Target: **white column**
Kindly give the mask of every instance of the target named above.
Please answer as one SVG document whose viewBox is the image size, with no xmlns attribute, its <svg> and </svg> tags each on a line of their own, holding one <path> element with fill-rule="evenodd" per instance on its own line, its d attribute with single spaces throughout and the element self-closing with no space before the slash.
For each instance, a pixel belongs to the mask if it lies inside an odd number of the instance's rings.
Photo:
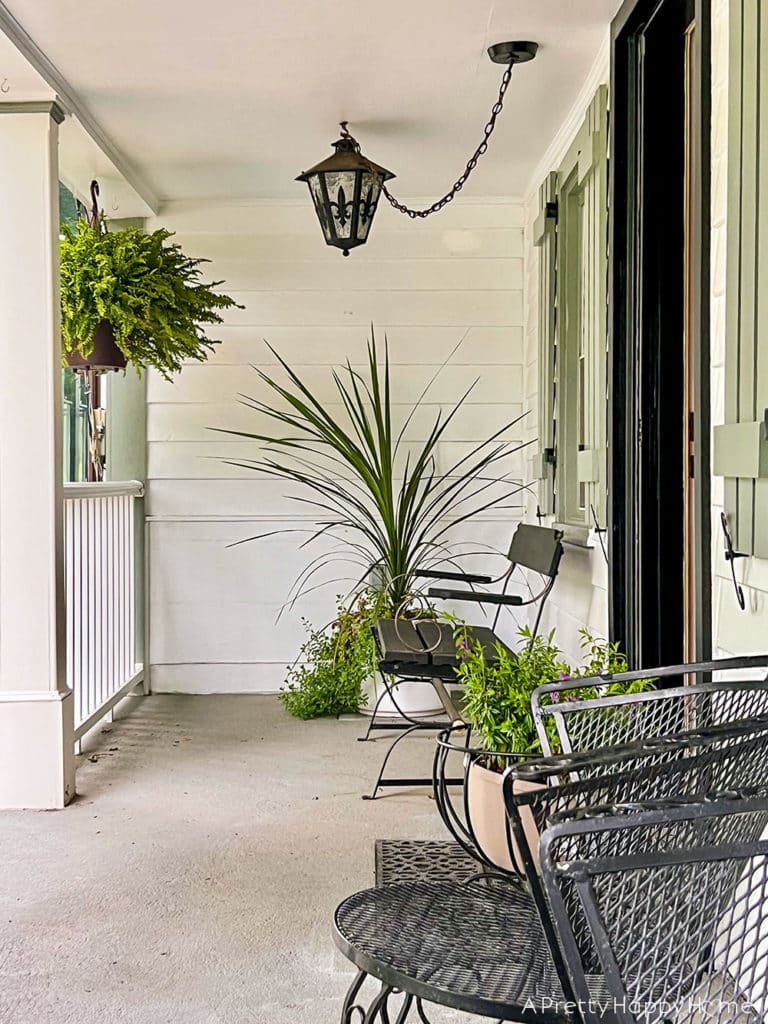
<svg viewBox="0 0 768 1024">
<path fill-rule="evenodd" d="M 54 102 L 0 104 L 0 202 L 2 209 L 0 236 L 0 377 L 0 808 L 61 808 L 74 796 L 73 700 L 65 681 L 65 638 L 62 512 L 62 439 L 58 235 L 58 126 L 64 115 Z"/>
</svg>

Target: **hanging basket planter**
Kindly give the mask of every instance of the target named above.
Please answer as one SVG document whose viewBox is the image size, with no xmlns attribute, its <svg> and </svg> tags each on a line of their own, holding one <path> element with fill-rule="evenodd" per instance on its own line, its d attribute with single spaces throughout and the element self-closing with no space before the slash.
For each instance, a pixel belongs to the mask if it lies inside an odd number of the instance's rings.
<svg viewBox="0 0 768 1024">
<path fill-rule="evenodd" d="M 218 342 L 205 334 L 209 326 L 223 323 L 223 311 L 242 307 L 231 298 L 217 290 L 223 281 L 203 282 L 201 267 L 207 260 L 187 257 L 178 244 L 171 243 L 172 232 L 161 228 L 147 235 L 136 226 L 109 232 L 95 202 L 90 220 L 62 226 L 60 257 L 63 366 L 100 372 L 126 368 L 128 361 L 139 372 L 152 367 L 169 380 L 189 360 L 205 361 Z M 80 350 L 84 342 L 89 352 Z M 116 336 L 120 338 L 122 348 L 117 345 Z M 92 349 L 86 340 L 93 338 Z"/>
<path fill-rule="evenodd" d="M 82 355 L 79 348 L 74 349 L 67 353 L 66 357 L 68 366 L 79 371 L 105 372 L 123 370 L 127 365 L 127 357 L 118 346 L 111 323 L 103 321 L 96 327 L 93 337 L 93 344 L 91 350 L 87 356 Z"/>
</svg>

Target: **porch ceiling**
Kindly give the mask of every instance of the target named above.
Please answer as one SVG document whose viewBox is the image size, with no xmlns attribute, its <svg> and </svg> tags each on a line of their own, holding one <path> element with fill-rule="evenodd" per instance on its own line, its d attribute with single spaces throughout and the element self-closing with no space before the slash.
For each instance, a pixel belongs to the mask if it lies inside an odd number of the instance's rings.
<svg viewBox="0 0 768 1024">
<path fill-rule="evenodd" d="M 61 73 L 107 135 L 161 198 L 238 197 L 290 198 L 299 195 L 295 175 L 327 154 L 339 120 L 348 118 L 366 153 L 396 172 L 395 191 L 404 196 L 436 196 L 448 187 L 479 139 L 502 72 L 484 56 L 487 44 L 510 38 L 531 38 L 542 44 L 537 61 L 518 70 L 495 141 L 467 193 L 486 196 L 521 196 L 554 133 L 568 112 L 597 55 L 620 0 L 391 0 L 386 5 L 357 0 L 283 0 L 273 3 L 238 0 L 136 0 L 121 4 L 92 0 L 10 0 L 5 5 Z"/>
</svg>

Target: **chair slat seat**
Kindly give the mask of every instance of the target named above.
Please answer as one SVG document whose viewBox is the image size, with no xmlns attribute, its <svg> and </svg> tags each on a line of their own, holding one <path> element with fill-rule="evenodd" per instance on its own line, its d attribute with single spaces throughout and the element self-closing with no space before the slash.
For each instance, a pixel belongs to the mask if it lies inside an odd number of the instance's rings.
<svg viewBox="0 0 768 1024">
<path fill-rule="evenodd" d="M 380 619 L 377 624 L 376 630 L 380 653 L 380 670 L 405 681 L 409 678 L 432 678 L 436 676 L 449 681 L 454 679 L 459 664 L 452 627 L 447 623 L 429 620 L 419 620 L 417 624 L 407 620 Z M 473 627 L 473 640 L 482 644 L 488 661 L 493 662 L 498 659 L 498 644 L 505 650 L 510 651 L 490 627 Z"/>
</svg>

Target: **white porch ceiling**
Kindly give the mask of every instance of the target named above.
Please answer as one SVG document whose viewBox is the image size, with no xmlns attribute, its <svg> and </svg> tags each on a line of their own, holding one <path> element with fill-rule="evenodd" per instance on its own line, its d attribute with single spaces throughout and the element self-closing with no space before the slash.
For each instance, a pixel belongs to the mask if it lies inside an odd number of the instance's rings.
<svg viewBox="0 0 768 1024">
<path fill-rule="evenodd" d="M 465 193 L 480 196 L 519 196 L 580 90 L 599 52 L 619 0 L 393 0 L 383 5 L 364 0 L 216 0 L 132 0 L 128 3 L 91 0 L 7 0 L 5 5 L 55 66 L 99 126 L 161 199 L 230 197 L 296 198 L 304 187 L 293 181 L 295 175 L 328 154 L 340 120 L 347 118 L 365 153 L 398 174 L 392 190 L 402 196 L 435 198 L 449 187 L 479 140 L 503 72 L 484 55 L 488 44 L 508 39 L 535 39 L 542 46 L 535 61 L 516 70 L 498 132 Z M 0 79 L 9 78 L 8 99 L 21 98 L 22 81 L 0 67 Z"/>
</svg>

